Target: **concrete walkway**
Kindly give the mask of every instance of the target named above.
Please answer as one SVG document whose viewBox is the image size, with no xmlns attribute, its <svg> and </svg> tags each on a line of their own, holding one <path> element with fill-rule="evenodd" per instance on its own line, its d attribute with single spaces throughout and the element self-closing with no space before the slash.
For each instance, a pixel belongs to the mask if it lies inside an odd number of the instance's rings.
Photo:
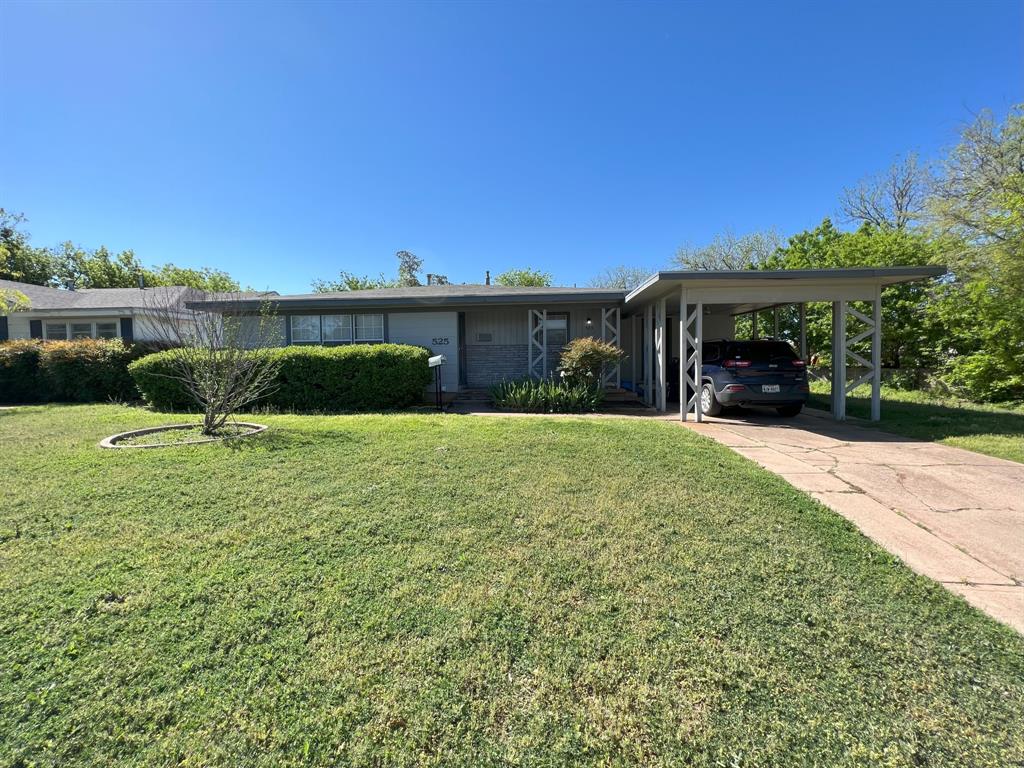
<svg viewBox="0 0 1024 768">
<path fill-rule="evenodd" d="M 813 411 L 792 419 L 750 412 L 740 417 L 710 418 L 702 424 L 687 422 L 686 427 L 717 441 L 775 473 L 853 522 L 863 533 L 906 562 L 912 569 L 941 583 L 993 617 L 1024 633 L 1024 464 L 993 458 L 953 447 L 895 436 L 878 430 L 839 423 Z"/>
</svg>

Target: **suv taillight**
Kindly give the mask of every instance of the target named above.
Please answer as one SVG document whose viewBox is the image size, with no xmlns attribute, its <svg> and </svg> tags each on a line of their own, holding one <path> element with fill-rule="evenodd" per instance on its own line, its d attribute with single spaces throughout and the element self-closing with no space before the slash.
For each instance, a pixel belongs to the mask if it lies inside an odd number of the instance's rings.
<svg viewBox="0 0 1024 768">
<path fill-rule="evenodd" d="M 796 367 L 804 367 L 806 366 L 806 362 L 802 359 L 796 359 L 792 360 L 792 364 Z"/>
<path fill-rule="evenodd" d="M 751 366 L 751 361 L 747 360 L 733 359 L 727 359 L 723 361 L 723 367 L 730 368 L 745 368 Z"/>
</svg>

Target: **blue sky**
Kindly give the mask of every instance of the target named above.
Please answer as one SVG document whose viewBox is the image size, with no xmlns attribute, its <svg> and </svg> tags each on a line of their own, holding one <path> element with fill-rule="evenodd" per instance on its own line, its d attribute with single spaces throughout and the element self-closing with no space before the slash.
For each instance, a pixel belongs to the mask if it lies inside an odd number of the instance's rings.
<svg viewBox="0 0 1024 768">
<path fill-rule="evenodd" d="M 585 283 L 603 268 L 617 264 L 664 266 L 682 243 L 701 244 L 726 228 L 738 233 L 771 227 L 790 235 L 834 213 L 839 190 L 911 149 L 930 157 L 953 142 L 959 125 L 986 106 L 1001 115 L 1024 96 L 1024 4 L 1018 2 L 926 3 L 424 3 L 402 4 L 7 3 L 0 4 L 0 206 L 26 213 L 37 245 L 70 239 L 88 247 L 133 248 L 144 262 L 221 267 L 251 286 L 304 293 L 313 279 L 345 271 L 394 273 L 396 249 L 414 250 L 430 270 L 467 283 L 514 266 L 543 267 L 562 284 Z"/>
</svg>

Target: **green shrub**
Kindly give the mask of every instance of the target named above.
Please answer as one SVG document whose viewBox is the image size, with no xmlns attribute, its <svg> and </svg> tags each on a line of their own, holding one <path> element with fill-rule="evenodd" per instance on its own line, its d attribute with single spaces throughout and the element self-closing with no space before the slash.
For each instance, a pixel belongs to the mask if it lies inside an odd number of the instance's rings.
<svg viewBox="0 0 1024 768">
<path fill-rule="evenodd" d="M 25 339 L 0 343 L 0 403 L 21 403 L 46 402 L 47 396 L 39 368 L 39 359 L 43 345 L 42 341 L 35 339 Z"/>
<path fill-rule="evenodd" d="M 199 411 L 199 405 L 188 393 L 179 381 L 170 377 L 177 374 L 172 361 L 173 350 L 166 350 L 146 355 L 128 365 L 128 370 L 144 400 L 150 405 L 161 411 Z"/>
<path fill-rule="evenodd" d="M 1020 367 L 986 352 L 976 353 L 955 358 L 949 362 L 941 377 L 955 394 L 977 401 L 986 402 L 1012 401 L 1024 399 L 1024 375 L 1019 373 Z"/>
<path fill-rule="evenodd" d="M 147 351 L 143 348 L 125 344 L 119 339 L 82 340 L 45 342 L 39 356 L 39 366 L 49 400 L 61 402 L 91 402 L 113 400 L 130 400 L 138 398 L 138 392 L 128 371 L 129 363 Z"/>
<path fill-rule="evenodd" d="M 425 348 L 393 344 L 330 346 L 293 346 L 269 351 L 280 361 L 276 389 L 256 405 L 292 411 L 322 411 L 326 412 L 384 410 L 406 407 L 420 401 L 431 379 L 427 361 L 429 354 Z M 173 371 L 170 354 L 162 351 L 133 362 L 129 369 L 139 390 L 147 402 L 159 410 L 196 410 L 197 406 L 178 381 L 168 377 Z"/>
<path fill-rule="evenodd" d="M 560 370 L 562 377 L 571 382 L 602 382 L 604 373 L 620 362 L 624 351 L 610 343 L 589 337 L 581 337 L 572 340 L 563 350 L 560 360 Z"/>
<path fill-rule="evenodd" d="M 517 411 L 541 413 L 577 413 L 592 412 L 596 410 L 604 398 L 603 384 L 586 381 L 556 381 L 548 379 L 523 379 L 502 382 L 492 387 L 490 393 L 494 407 Z"/>
<path fill-rule="evenodd" d="M 0 343 L 0 402 L 88 402 L 135 399 L 139 395 L 127 368 L 130 361 L 147 352 L 144 348 L 124 345 L 119 339 L 103 340 L 43 341 L 36 338 Z"/>
<path fill-rule="evenodd" d="M 402 408 L 421 401 L 431 380 L 431 373 L 427 363 L 429 353 L 425 348 L 396 344 L 330 346 L 293 346 L 274 351 L 280 360 L 278 388 L 267 399 L 267 404 L 286 410 L 327 411 L 363 411 Z"/>
</svg>

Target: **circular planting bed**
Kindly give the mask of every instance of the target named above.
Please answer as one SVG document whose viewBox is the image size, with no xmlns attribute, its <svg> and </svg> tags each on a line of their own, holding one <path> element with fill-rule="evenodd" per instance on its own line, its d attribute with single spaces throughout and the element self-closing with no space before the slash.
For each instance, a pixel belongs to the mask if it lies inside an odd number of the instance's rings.
<svg viewBox="0 0 1024 768">
<path fill-rule="evenodd" d="M 204 435 L 199 424 L 185 424 L 169 425 L 140 429 L 117 434 L 106 438 L 98 444 L 103 448 L 119 449 L 142 448 L 153 448 L 201 444 L 248 437 L 265 431 L 267 426 L 253 423 L 235 422 L 223 426 L 214 436 Z"/>
</svg>

